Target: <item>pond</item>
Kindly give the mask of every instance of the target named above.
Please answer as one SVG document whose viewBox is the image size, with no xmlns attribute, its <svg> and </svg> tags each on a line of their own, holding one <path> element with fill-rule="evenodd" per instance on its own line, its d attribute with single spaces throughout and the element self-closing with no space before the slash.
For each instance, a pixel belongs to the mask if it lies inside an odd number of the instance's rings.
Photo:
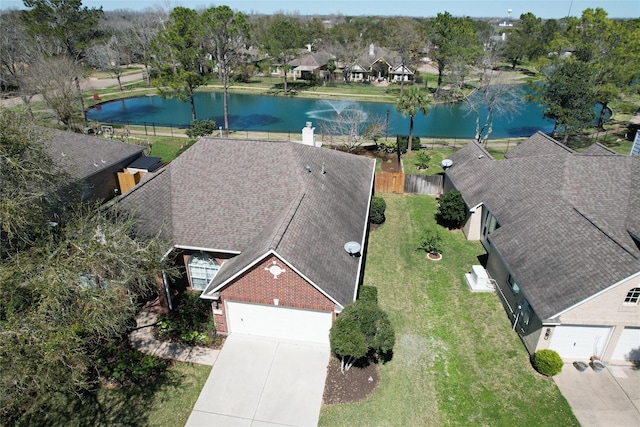
<svg viewBox="0 0 640 427">
<path fill-rule="evenodd" d="M 231 131 L 300 132 L 307 121 L 311 121 L 320 134 L 323 124 L 330 124 L 336 115 L 348 109 L 356 109 L 367 115 L 370 121 L 375 117 L 379 122 L 386 123 L 388 116 L 388 135 L 409 133 L 409 119 L 396 111 L 394 104 L 349 100 L 331 100 L 229 93 L 229 119 Z M 189 103 L 175 99 L 164 99 L 158 96 L 144 96 L 113 101 L 97 105 L 86 113 L 90 120 L 113 124 L 128 124 L 182 127 L 188 127 L 191 122 L 191 112 Z M 475 117 L 463 103 L 452 105 L 431 105 L 428 115 L 418 114 L 415 119 L 414 134 L 421 137 L 472 138 L 475 133 Z M 511 117 L 499 116 L 494 117 L 492 138 L 529 136 L 537 131 L 550 132 L 553 128 L 553 121 L 544 118 L 541 107 L 535 103 L 523 102 L 517 114 Z M 218 125 L 223 125 L 223 94 L 219 92 L 197 92 L 195 100 L 198 119 L 214 119 Z"/>
</svg>

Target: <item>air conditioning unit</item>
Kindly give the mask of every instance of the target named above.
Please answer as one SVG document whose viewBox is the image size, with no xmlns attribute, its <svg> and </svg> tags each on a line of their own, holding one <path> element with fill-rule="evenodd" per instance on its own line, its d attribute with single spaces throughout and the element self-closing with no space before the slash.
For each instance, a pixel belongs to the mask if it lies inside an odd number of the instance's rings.
<svg viewBox="0 0 640 427">
<path fill-rule="evenodd" d="M 480 265 L 473 265 L 470 273 L 464 274 L 471 291 L 474 292 L 492 292 L 494 288 L 485 269 Z"/>
</svg>

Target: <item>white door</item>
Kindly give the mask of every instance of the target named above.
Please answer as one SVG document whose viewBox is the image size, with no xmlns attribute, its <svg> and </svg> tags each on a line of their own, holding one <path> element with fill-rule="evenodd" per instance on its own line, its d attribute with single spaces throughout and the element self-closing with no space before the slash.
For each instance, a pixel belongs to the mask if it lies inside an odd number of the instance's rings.
<svg viewBox="0 0 640 427">
<path fill-rule="evenodd" d="M 562 358 L 569 359 L 588 359 L 594 355 L 602 357 L 607 345 L 612 331 L 612 327 L 584 326 L 563 326 L 555 327 L 549 348 L 555 350 Z"/>
<path fill-rule="evenodd" d="M 624 329 L 619 339 L 612 355 L 612 360 L 617 360 L 636 361 L 640 360 L 640 328 L 633 328 L 629 327 Z"/>
<path fill-rule="evenodd" d="M 253 304 L 227 301 L 226 306 L 227 316 L 230 333 L 235 333 L 255 335 L 294 340 L 309 341 L 329 345 L 329 332 L 332 325 L 332 312 L 324 312 L 298 309 L 277 306 Z"/>
</svg>

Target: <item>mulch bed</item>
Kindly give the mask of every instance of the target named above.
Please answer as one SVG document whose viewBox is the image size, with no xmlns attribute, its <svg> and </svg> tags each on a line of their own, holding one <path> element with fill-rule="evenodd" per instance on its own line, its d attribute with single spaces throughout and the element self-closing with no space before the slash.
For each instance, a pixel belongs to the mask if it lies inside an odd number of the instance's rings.
<svg viewBox="0 0 640 427">
<path fill-rule="evenodd" d="M 365 399 L 375 390 L 379 382 L 379 372 L 378 365 L 374 363 L 363 362 L 367 365 L 360 365 L 356 364 L 343 374 L 340 369 L 340 359 L 334 355 L 332 355 L 329 362 L 323 398 L 324 404 L 340 404 L 357 402 Z"/>
</svg>

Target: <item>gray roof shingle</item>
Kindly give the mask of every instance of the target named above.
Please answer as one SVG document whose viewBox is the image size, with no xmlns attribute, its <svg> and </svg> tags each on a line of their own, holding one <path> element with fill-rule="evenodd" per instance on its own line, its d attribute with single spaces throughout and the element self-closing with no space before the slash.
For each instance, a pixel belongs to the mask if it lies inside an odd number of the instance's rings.
<svg viewBox="0 0 640 427">
<path fill-rule="evenodd" d="M 66 170 L 73 176 L 79 178 L 85 178 L 105 170 L 126 158 L 138 155 L 144 151 L 144 147 L 113 140 L 47 128 L 43 128 L 45 145 L 53 162 Z"/>
<path fill-rule="evenodd" d="M 342 247 L 348 241 L 364 242 L 375 164 L 373 160 L 332 150 L 305 146 L 297 143 L 208 139 L 204 138 L 187 150 L 160 173 L 122 198 L 121 203 L 138 211 L 147 232 L 153 232 L 162 223 L 171 223 L 165 228 L 170 232 L 172 244 L 176 246 L 241 253 L 224 263 L 205 293 L 224 285 L 239 272 L 270 252 L 274 252 L 307 277 L 341 306 L 353 301 L 358 281 L 360 261 L 349 256 Z"/>
<path fill-rule="evenodd" d="M 564 149 L 539 132 L 519 145 L 515 154 L 500 161 L 485 157 L 478 159 L 481 147 L 473 142 L 452 155 L 453 166 L 447 170 L 447 175 L 470 207 L 482 204 L 490 210 L 501 226 L 489 236 L 537 313 L 543 318 L 549 318 L 640 270 L 640 249 L 629 234 L 640 232 L 640 221 L 636 208 L 640 206 L 640 158 L 608 155 L 580 155 Z"/>
</svg>

